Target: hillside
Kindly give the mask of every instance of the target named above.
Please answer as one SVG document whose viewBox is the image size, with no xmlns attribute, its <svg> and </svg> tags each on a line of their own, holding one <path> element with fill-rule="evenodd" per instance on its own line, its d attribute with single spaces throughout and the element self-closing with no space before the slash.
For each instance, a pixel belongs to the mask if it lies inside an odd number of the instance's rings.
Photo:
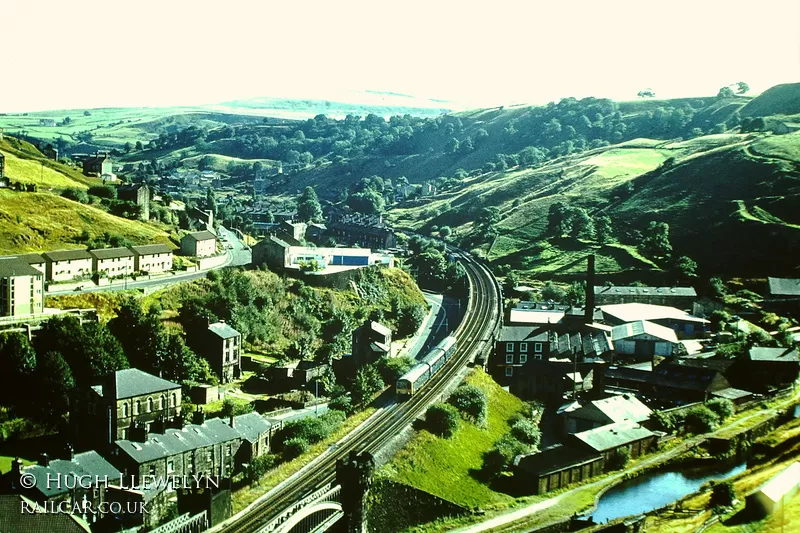
<svg viewBox="0 0 800 533">
<path fill-rule="evenodd" d="M 789 115 L 800 114 L 800 83 L 795 83 L 791 84 L 780 84 L 765 91 L 742 108 L 740 112 L 742 116 L 755 117 L 761 117 L 780 114 L 783 115 Z"/>
<path fill-rule="evenodd" d="M 5 157 L 5 175 L 13 182 L 28 184 L 35 184 L 39 190 L 72 188 L 87 189 L 89 185 L 100 184 L 100 179 L 86 177 L 77 169 L 61 163 L 48 159 L 33 145 L 25 141 L 4 135 L 3 140 L 0 144 L 0 151 Z"/>
<path fill-rule="evenodd" d="M 143 222 L 120 218 L 94 207 L 76 202 L 48 193 L 26 193 L 0 189 L 0 255 L 28 252 L 34 252 L 68 248 L 84 248 L 86 240 L 102 236 L 106 233 L 126 238 L 134 244 L 164 243 L 174 248 L 167 231 Z"/>
</svg>

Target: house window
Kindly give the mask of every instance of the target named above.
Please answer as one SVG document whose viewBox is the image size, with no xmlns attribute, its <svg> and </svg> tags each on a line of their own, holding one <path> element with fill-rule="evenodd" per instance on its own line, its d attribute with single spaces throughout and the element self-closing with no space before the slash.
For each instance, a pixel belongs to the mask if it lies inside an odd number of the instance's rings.
<svg viewBox="0 0 800 533">
<path fill-rule="evenodd" d="M 513 363 L 513 358 L 514 358 L 513 354 L 506 354 L 506 363 Z"/>
<path fill-rule="evenodd" d="M 505 368 L 505 375 L 506 377 L 510 377 L 513 376 L 513 367 L 509 366 Z"/>
<path fill-rule="evenodd" d="M 153 400 L 152 398 L 148 398 L 147 401 L 147 406 L 148 412 L 152 412 L 154 407 Z"/>
<path fill-rule="evenodd" d="M 171 459 L 171 458 L 167 460 L 167 473 L 172 473 L 174 470 L 174 459 Z"/>
<path fill-rule="evenodd" d="M 534 359 L 537 360 L 541 360 L 542 358 L 542 354 L 540 353 L 536 353 L 538 354 L 534 354 Z"/>
<path fill-rule="evenodd" d="M 509 342 L 507 343 L 506 344 L 506 352 L 513 352 L 514 350 L 514 343 Z"/>
<path fill-rule="evenodd" d="M 149 467 L 149 475 L 151 476 L 155 476 L 156 472 L 156 466 L 155 464 L 151 464 Z"/>
<path fill-rule="evenodd" d="M 534 351 L 538 353 L 540 353 L 543 351 L 542 348 L 542 343 L 534 343 Z"/>
<path fill-rule="evenodd" d="M 128 417 L 128 407 L 126 403 L 123 403 L 122 406 L 122 417 Z"/>
<path fill-rule="evenodd" d="M 174 392 L 171 397 L 171 401 L 170 405 L 171 407 L 175 407 L 176 401 L 176 395 Z"/>
<path fill-rule="evenodd" d="M 134 415 L 138 415 L 141 411 L 141 402 L 140 400 L 136 400 L 134 407 Z"/>
<path fill-rule="evenodd" d="M 520 352 L 524 352 L 523 353 L 528 351 L 528 343 L 522 342 L 524 343 L 520 343 Z"/>
<path fill-rule="evenodd" d="M 524 364 L 525 363 L 527 362 L 527 354 L 521 354 L 520 359 L 520 363 Z"/>
</svg>

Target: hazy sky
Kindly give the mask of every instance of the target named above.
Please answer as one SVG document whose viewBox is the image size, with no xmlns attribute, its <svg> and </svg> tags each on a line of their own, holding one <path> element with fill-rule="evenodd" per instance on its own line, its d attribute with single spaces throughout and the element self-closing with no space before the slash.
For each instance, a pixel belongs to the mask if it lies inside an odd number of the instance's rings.
<svg viewBox="0 0 800 533">
<path fill-rule="evenodd" d="M 567 96 L 605 96 L 620 99 L 634 98 L 639 89 L 650 87 L 660 96 L 713 95 L 723 85 L 743 80 L 757 92 L 778 83 L 800 81 L 800 0 L 753 0 L 629 1 L 598 0 L 368 1 L 327 0 L 317 1 L 169 0 L 126 2 L 115 0 L 0 0 L 3 73 L 0 77 L 0 111 L 117 106 L 200 104 L 253 96 L 280 96 L 346 98 L 348 92 L 372 89 L 455 101 L 467 106 L 546 102 Z"/>
</svg>

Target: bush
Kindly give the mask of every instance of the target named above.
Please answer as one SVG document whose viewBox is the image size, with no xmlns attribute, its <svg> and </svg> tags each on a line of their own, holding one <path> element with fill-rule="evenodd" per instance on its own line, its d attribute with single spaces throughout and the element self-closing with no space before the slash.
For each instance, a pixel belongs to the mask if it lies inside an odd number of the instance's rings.
<svg viewBox="0 0 800 533">
<path fill-rule="evenodd" d="M 457 429 L 459 417 L 458 411 L 450 405 L 441 403 L 437 403 L 430 406 L 426 412 L 426 423 L 427 429 L 432 433 L 447 438 L 451 437 Z"/>
<path fill-rule="evenodd" d="M 721 506 L 728 507 L 732 506 L 736 498 L 735 489 L 733 483 L 729 481 L 725 481 L 720 483 L 715 484 L 708 504 L 712 507 Z"/>
<path fill-rule="evenodd" d="M 653 420 L 656 425 L 656 428 L 662 431 L 671 432 L 676 428 L 675 420 L 673 416 L 669 414 L 659 410 L 654 410 L 651 415 L 651 420 Z"/>
<path fill-rule="evenodd" d="M 93 186 L 88 189 L 88 194 L 94 196 L 111 199 L 117 199 L 117 191 L 115 187 L 108 185 L 96 185 L 98 186 Z"/>
<path fill-rule="evenodd" d="M 516 421 L 511 428 L 511 434 L 514 438 L 522 443 L 537 448 L 541 440 L 541 431 L 534 423 L 526 419 L 522 419 Z"/>
<path fill-rule="evenodd" d="M 61 194 L 62 197 L 84 204 L 89 204 L 89 198 L 88 194 L 84 191 L 80 189 L 65 189 Z"/>
<path fill-rule="evenodd" d="M 309 448 L 309 444 L 304 438 L 296 437 L 285 441 L 283 448 L 283 456 L 284 460 L 291 460 L 303 454 Z"/>
<path fill-rule="evenodd" d="M 509 467 L 517 455 L 527 453 L 531 451 L 531 447 L 521 442 L 509 433 L 498 440 L 492 449 L 485 453 L 483 457 L 483 473 L 490 478 L 494 477 Z"/>
<path fill-rule="evenodd" d="M 608 460 L 607 465 L 608 469 L 613 470 L 620 470 L 626 466 L 630 459 L 630 451 L 627 447 L 623 447 L 617 449 L 613 451 Z"/>
<path fill-rule="evenodd" d="M 685 420 L 685 427 L 688 432 L 698 434 L 713 431 L 717 426 L 719 422 L 719 416 L 706 406 L 697 406 L 692 408 L 686 413 Z"/>
<path fill-rule="evenodd" d="M 723 398 L 718 398 L 710 401 L 705 404 L 707 407 L 719 417 L 720 421 L 730 418 L 735 412 L 734 404 L 730 400 Z"/>
<path fill-rule="evenodd" d="M 457 388 L 449 399 L 449 403 L 459 410 L 464 418 L 483 426 L 486 420 L 488 400 L 485 392 L 476 386 L 469 384 L 464 384 Z"/>
<path fill-rule="evenodd" d="M 257 483 L 262 476 L 270 469 L 273 468 L 277 461 L 277 455 L 266 454 L 261 456 L 254 458 L 249 465 L 247 472 L 248 481 L 252 484 Z"/>
</svg>

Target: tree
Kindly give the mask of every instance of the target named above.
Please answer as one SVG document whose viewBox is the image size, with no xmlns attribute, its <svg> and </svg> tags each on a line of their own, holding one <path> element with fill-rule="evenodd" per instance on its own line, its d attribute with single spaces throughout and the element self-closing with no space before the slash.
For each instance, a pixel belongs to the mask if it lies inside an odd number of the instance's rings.
<svg viewBox="0 0 800 533">
<path fill-rule="evenodd" d="M 672 248 L 669 239 L 669 225 L 665 222 L 650 221 L 643 237 L 641 246 L 644 253 L 649 256 L 655 258 L 662 258 L 667 257 L 671 254 Z"/>
<path fill-rule="evenodd" d="M 60 353 L 50 351 L 41 356 L 36 371 L 37 385 L 35 393 L 30 395 L 47 417 L 59 417 L 68 412 L 70 395 L 74 389 L 75 384 L 71 369 Z"/>
<path fill-rule="evenodd" d="M 363 405 L 369 402 L 376 393 L 383 389 L 384 383 L 375 365 L 368 365 L 358 370 L 353 385 L 351 395 L 353 402 L 359 405 Z"/>
<path fill-rule="evenodd" d="M 719 416 L 706 406 L 702 405 L 691 408 L 686 414 L 684 421 L 686 430 L 691 433 L 699 434 L 713 431 L 717 426 L 719 422 Z"/>
<path fill-rule="evenodd" d="M 596 240 L 600 244 L 605 244 L 611 241 L 613 237 L 612 232 L 612 226 L 611 219 L 608 215 L 601 213 L 595 217 L 594 224 Z"/>
<path fill-rule="evenodd" d="M 541 292 L 542 299 L 546 301 L 562 302 L 566 300 L 566 291 L 555 285 L 552 282 L 548 281 L 545 285 Z"/>
<path fill-rule="evenodd" d="M 165 329 L 156 313 L 145 313 L 138 301 L 133 298 L 128 298 L 121 303 L 117 312 L 117 316 L 108 322 L 108 328 L 120 343 L 129 362 L 132 366 L 146 372 L 157 374 L 166 367 L 173 369 L 181 365 L 166 365 L 169 338 Z M 177 377 L 178 371 L 172 371 L 173 377 Z"/>
<path fill-rule="evenodd" d="M 735 412 L 734 404 L 729 399 L 723 398 L 716 398 L 706 403 L 707 407 L 718 416 L 721 421 L 723 421 L 731 417 Z"/>
<path fill-rule="evenodd" d="M 301 455 L 306 452 L 310 444 L 304 438 L 296 437 L 285 442 L 283 448 L 283 458 L 286 460 L 291 460 Z"/>
<path fill-rule="evenodd" d="M 590 239 L 594 237 L 595 230 L 593 221 L 589 216 L 585 208 L 576 207 L 570 210 L 570 220 L 571 224 L 570 235 L 575 238 L 585 238 Z"/>
<path fill-rule="evenodd" d="M 452 229 L 450 226 L 444 225 L 446 226 L 442 226 L 439 230 L 439 236 L 444 239 L 446 239 L 450 236 L 452 235 Z"/>
<path fill-rule="evenodd" d="M 718 94 L 717 93 L 717 98 L 730 98 L 734 96 L 734 92 L 733 91 L 729 86 L 725 86 L 725 87 L 720 88 Z"/>
<path fill-rule="evenodd" d="M 458 427 L 458 423 L 459 415 L 457 410 L 451 405 L 440 403 L 435 403 L 428 408 L 426 412 L 426 427 L 431 433 L 445 438 L 449 438 L 454 434 Z"/>
<path fill-rule="evenodd" d="M 217 205 L 214 190 L 210 187 L 208 187 L 206 193 L 206 208 L 212 212 L 215 217 L 217 214 Z"/>
<path fill-rule="evenodd" d="M 538 426 L 528 419 L 523 418 L 518 420 L 512 425 L 511 434 L 514 438 L 524 444 L 537 448 L 541 440 L 541 432 Z"/>
<path fill-rule="evenodd" d="M 485 392 L 476 386 L 469 384 L 465 384 L 458 387 L 449 398 L 449 403 L 459 410 L 464 418 L 473 422 L 479 425 L 485 425 L 488 407 L 488 400 Z"/>
<path fill-rule="evenodd" d="M 696 271 L 697 269 L 697 265 L 695 261 L 686 256 L 682 256 L 676 260 L 674 268 L 676 275 L 682 278 L 688 279 L 697 277 Z"/>
<path fill-rule="evenodd" d="M 408 356 L 404 356 L 400 357 L 381 357 L 377 362 L 377 367 L 382 379 L 384 383 L 394 383 L 413 366 L 415 360 Z"/>
<path fill-rule="evenodd" d="M 748 84 L 742 81 L 740 81 L 736 83 L 736 94 L 743 94 L 748 93 L 750 89 Z"/>
<path fill-rule="evenodd" d="M 445 147 L 445 152 L 452 154 L 458 153 L 460 146 L 459 140 L 455 138 L 451 138 L 447 143 Z"/>
<path fill-rule="evenodd" d="M 626 466 L 630 459 L 630 449 L 626 447 L 620 447 L 613 451 L 610 456 L 608 460 L 608 467 L 612 470 L 620 470 Z"/>
<path fill-rule="evenodd" d="M 640 98 L 653 98 L 656 96 L 654 91 L 652 89 L 648 88 L 646 89 L 640 90 L 636 95 Z"/>
<path fill-rule="evenodd" d="M 731 481 L 725 481 L 714 484 L 711 496 L 708 504 L 713 507 L 719 506 L 730 507 L 736 499 L 735 487 Z"/>
<path fill-rule="evenodd" d="M 36 353 L 30 344 L 26 335 L 18 332 L 0 334 L 0 374 L 0 403 L 14 404 L 21 398 L 25 396 L 25 391 L 37 366 Z"/>
<path fill-rule="evenodd" d="M 510 434 L 507 434 L 500 438 L 495 444 L 493 448 L 484 454 L 483 459 L 483 466 L 482 470 L 484 475 L 491 479 L 505 470 L 512 462 L 515 456 L 531 451 L 531 447 L 519 441 Z"/>
<path fill-rule="evenodd" d="M 143 149 L 143 145 L 141 141 L 136 141 L 135 146 L 135 150 L 138 151 L 142 151 Z"/>
<path fill-rule="evenodd" d="M 507 293 L 505 294 L 510 294 L 520 282 L 519 275 L 517 271 L 511 269 L 506 276 L 503 285 L 503 290 Z"/>
<path fill-rule="evenodd" d="M 315 190 L 308 185 L 298 199 L 297 204 L 297 214 L 301 221 L 308 222 L 321 222 L 324 220 L 320 203 Z"/>
</svg>

